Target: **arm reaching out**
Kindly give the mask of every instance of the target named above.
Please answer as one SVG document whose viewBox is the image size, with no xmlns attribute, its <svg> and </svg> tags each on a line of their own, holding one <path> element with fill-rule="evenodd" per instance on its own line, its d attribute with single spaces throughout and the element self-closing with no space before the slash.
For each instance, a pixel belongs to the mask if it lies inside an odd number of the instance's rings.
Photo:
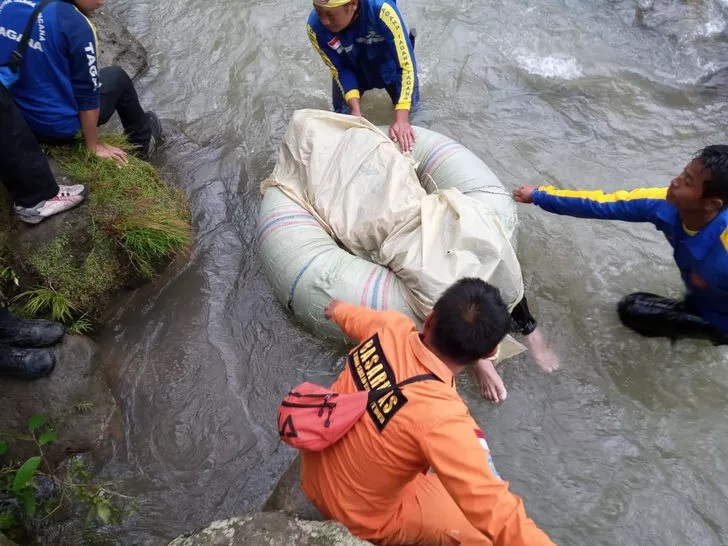
<svg viewBox="0 0 728 546">
<path fill-rule="evenodd" d="M 359 343 L 371 336 L 380 328 L 394 324 L 411 325 L 411 320 L 401 313 L 394 311 L 378 311 L 367 307 L 351 304 L 334 299 L 324 307 L 324 316 L 329 320 L 333 320 L 346 335 Z"/>
<path fill-rule="evenodd" d="M 532 203 L 549 212 L 581 218 L 609 220 L 618 220 L 630 222 L 650 222 L 659 226 L 662 218 L 672 206 L 667 203 L 666 198 L 667 188 L 638 188 L 631 190 L 622 190 L 611 193 L 605 193 L 600 190 L 564 190 L 549 186 L 523 185 L 513 190 L 513 199 L 521 203 Z"/>
</svg>

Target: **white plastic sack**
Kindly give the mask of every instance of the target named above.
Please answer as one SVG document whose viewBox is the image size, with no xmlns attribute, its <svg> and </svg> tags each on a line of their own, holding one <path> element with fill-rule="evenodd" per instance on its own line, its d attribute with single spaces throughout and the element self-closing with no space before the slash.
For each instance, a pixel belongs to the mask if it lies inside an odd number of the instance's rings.
<svg viewBox="0 0 728 546">
<path fill-rule="evenodd" d="M 261 186 L 261 192 L 274 185 L 305 209 L 309 210 L 342 246 L 357 256 L 390 268 L 406 285 L 405 298 L 417 316 L 424 318 L 442 292 L 459 278 L 471 276 L 480 278 L 499 288 L 506 304 L 511 308 L 524 296 L 520 267 L 514 251 L 497 215 L 479 202 L 453 189 L 436 191 L 429 196 L 419 183 L 412 163 L 384 133 L 364 119 L 315 110 L 300 110 L 294 114 L 283 141 L 275 171 Z"/>
</svg>

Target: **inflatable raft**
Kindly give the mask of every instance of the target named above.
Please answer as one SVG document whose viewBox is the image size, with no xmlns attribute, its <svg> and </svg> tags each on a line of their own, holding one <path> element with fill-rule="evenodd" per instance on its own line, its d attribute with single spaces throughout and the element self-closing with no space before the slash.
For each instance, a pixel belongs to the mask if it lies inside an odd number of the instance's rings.
<svg viewBox="0 0 728 546">
<path fill-rule="evenodd" d="M 412 299 L 405 284 L 391 269 L 357 256 L 345 249 L 315 207 L 301 202 L 308 197 L 304 189 L 293 195 L 277 181 L 292 175 L 291 170 L 315 168 L 310 134 L 300 131 L 291 137 L 303 142 L 304 151 L 293 150 L 283 144 L 276 171 L 261 187 L 263 194 L 257 236 L 260 256 L 277 298 L 301 322 L 317 334 L 331 338 L 344 339 L 342 332 L 323 316 L 323 307 L 334 298 L 378 309 L 397 309 L 420 323 L 425 313 L 422 308 L 411 304 Z M 493 256 L 494 261 L 504 260 L 508 267 L 499 269 L 501 278 L 505 270 L 509 286 L 506 301 L 512 307 L 522 296 L 522 284 L 519 267 L 510 243 L 516 223 L 515 204 L 491 169 L 474 154 L 451 138 L 421 127 L 414 127 L 417 139 L 413 153 L 415 174 L 427 194 L 454 189 L 477 201 L 495 219 L 496 229 L 503 249 L 494 251 L 507 256 Z M 373 216 L 381 214 L 382 210 L 370 210 Z M 364 162 L 358 169 L 366 169 L 369 162 Z M 376 230 L 378 226 L 374 221 L 371 229 Z M 423 214 L 423 223 L 430 223 Z M 369 197 L 362 194 L 362 201 Z M 495 265 L 489 271 L 497 271 Z"/>
</svg>

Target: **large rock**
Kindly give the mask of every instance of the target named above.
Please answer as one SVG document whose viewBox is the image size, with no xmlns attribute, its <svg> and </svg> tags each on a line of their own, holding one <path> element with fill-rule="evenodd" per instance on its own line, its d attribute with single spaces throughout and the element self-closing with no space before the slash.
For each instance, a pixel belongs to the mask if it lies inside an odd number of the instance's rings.
<svg viewBox="0 0 728 546">
<path fill-rule="evenodd" d="M 301 464 L 300 457 L 297 456 L 287 469 L 279 481 L 263 507 L 263 512 L 279 511 L 289 515 L 299 517 L 307 520 L 324 521 L 323 517 L 308 499 L 303 492 L 301 485 Z"/>
<path fill-rule="evenodd" d="M 16 546 L 18 545 L 14 542 L 8 539 L 4 534 L 0 532 L 0 546 Z"/>
<path fill-rule="evenodd" d="M 133 80 L 146 70 L 148 66 L 147 53 L 145 49 L 137 39 L 133 37 L 127 29 L 119 21 L 108 15 L 105 9 L 100 9 L 93 14 L 92 19 L 97 29 L 99 40 L 99 66 L 103 68 L 114 65 L 121 65 Z"/>
<path fill-rule="evenodd" d="M 51 427 L 57 434 L 57 441 L 44 447 L 44 455 L 54 467 L 71 454 L 97 451 L 110 444 L 110 436 L 119 434 L 121 422 L 117 406 L 106 384 L 103 362 L 94 343 L 86 337 L 66 335 L 63 341 L 54 348 L 57 361 L 55 371 L 47 377 L 32 381 L 0 379 L 0 391 L 2 395 L 2 410 L 0 414 L 0 431 L 8 433 L 27 433 L 26 423 L 32 414 L 41 414 L 47 418 Z M 11 460 L 24 459 L 37 453 L 35 446 L 28 442 L 10 439 L 8 452 L 4 457 Z"/>
<path fill-rule="evenodd" d="M 170 542 L 168 546 L 269 546 L 273 545 L 320 546 L 344 546 L 367 545 L 371 543 L 353 537 L 346 528 L 333 521 L 319 522 L 306 521 L 279 513 L 257 513 L 215 522 L 201 531 L 179 537 Z"/>
</svg>

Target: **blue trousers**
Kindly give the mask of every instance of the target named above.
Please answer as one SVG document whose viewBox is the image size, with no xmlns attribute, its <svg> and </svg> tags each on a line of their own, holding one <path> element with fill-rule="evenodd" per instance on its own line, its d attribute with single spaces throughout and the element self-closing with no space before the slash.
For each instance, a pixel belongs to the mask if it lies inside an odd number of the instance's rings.
<svg viewBox="0 0 728 546">
<path fill-rule="evenodd" d="M 332 100 L 333 108 L 336 113 L 350 114 L 351 112 L 342 94 L 340 89 L 335 80 L 332 79 Z M 398 99 L 396 86 L 395 84 L 391 84 L 385 88 L 391 99 L 393 104 L 396 104 Z M 418 85 L 416 83 L 412 99 L 411 111 L 414 111 L 419 103 L 419 92 Z M 362 96 L 365 91 L 361 91 Z"/>
</svg>

